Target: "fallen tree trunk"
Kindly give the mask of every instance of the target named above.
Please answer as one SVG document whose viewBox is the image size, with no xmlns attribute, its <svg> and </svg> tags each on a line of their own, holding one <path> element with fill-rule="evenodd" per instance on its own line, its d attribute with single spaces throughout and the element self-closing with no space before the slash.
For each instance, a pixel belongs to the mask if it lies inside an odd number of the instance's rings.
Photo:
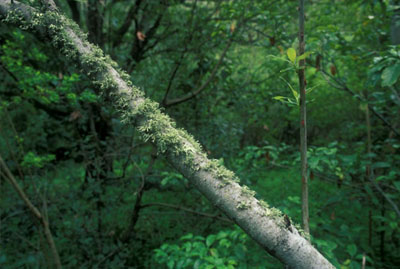
<svg viewBox="0 0 400 269">
<path fill-rule="evenodd" d="M 133 124 L 142 135 L 145 140 L 149 140 L 157 146 L 158 151 L 204 195 L 269 253 L 277 258 L 291 268 L 334 268 L 297 230 L 279 210 L 270 207 L 264 202 L 254 198 L 254 192 L 238 183 L 239 179 L 231 172 L 214 160 L 209 160 L 197 142 L 186 131 L 176 128 L 174 122 L 166 115 L 160 111 L 158 104 L 144 97 L 143 93 L 136 87 L 132 85 L 127 74 L 117 68 L 117 64 L 108 57 L 97 47 L 89 43 L 77 25 L 57 12 L 50 11 L 40 12 L 31 7 L 15 1 L 5 0 L 0 0 L 0 18 L 3 23 L 11 24 L 38 35 L 44 40 L 48 40 L 66 56 L 81 67 L 83 72 L 89 76 L 94 84 L 98 85 L 103 94 L 111 97 L 115 107 L 120 113 L 123 120 L 126 124 Z"/>
</svg>

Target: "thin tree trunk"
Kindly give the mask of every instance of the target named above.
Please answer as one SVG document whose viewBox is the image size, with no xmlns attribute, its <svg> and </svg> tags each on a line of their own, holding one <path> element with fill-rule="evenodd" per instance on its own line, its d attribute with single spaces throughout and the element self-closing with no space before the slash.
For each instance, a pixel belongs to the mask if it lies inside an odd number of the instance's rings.
<svg viewBox="0 0 400 269">
<path fill-rule="evenodd" d="M 371 132 L 370 119 L 369 106 L 367 105 L 365 109 L 366 120 L 367 130 L 367 152 L 370 157 L 371 151 Z M 372 221 L 372 202 L 370 197 L 368 198 L 370 205 L 368 215 L 368 243 L 371 248 L 372 242 L 372 226 L 373 228 Z M 368 180 L 371 180 L 371 166 L 369 163 L 366 168 L 366 172 Z"/>
<path fill-rule="evenodd" d="M 372 218 L 372 213 L 371 209 L 369 209 L 368 216 L 368 244 L 371 248 L 372 244 L 372 226 L 373 228 L 372 221 L 373 223 Z M 368 201 L 370 205 L 370 207 L 372 206 L 372 202 L 370 198 L 369 197 L 369 201 Z"/>
<path fill-rule="evenodd" d="M 382 229 L 380 232 L 380 256 L 382 264 L 386 263 L 385 262 L 385 229 Z M 382 228 L 383 227 L 385 226 L 385 220 L 384 222 L 385 216 L 385 200 L 383 196 L 381 199 L 381 215 L 382 219 L 380 224 Z"/>
<path fill-rule="evenodd" d="M 307 164 L 307 132 L 306 109 L 306 90 L 305 67 L 305 59 L 300 60 L 298 74 L 299 79 L 300 95 L 300 139 L 301 143 L 300 147 L 301 155 L 301 170 L 302 192 L 302 214 L 303 228 L 306 234 L 310 234 L 309 224 L 308 191 Z M 304 0 L 299 0 L 299 55 L 303 55 L 305 52 L 304 23 L 305 25 L 304 6 Z"/>
</svg>

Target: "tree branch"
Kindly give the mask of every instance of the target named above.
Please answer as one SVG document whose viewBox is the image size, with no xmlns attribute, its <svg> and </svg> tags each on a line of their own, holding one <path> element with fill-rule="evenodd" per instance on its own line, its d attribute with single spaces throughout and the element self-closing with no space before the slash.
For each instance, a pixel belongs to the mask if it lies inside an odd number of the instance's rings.
<svg viewBox="0 0 400 269">
<path fill-rule="evenodd" d="M 370 182 L 372 183 L 377 190 L 382 196 L 382 197 L 388 201 L 388 202 L 392 207 L 400 219 L 400 211 L 397 205 L 382 189 L 376 181 L 376 180 L 371 177 L 369 177 Z"/>
<path fill-rule="evenodd" d="M 168 101 L 167 99 L 164 103 L 164 107 L 169 107 L 180 104 L 193 98 L 202 92 L 210 83 L 214 78 L 217 73 L 219 67 L 223 61 L 224 57 L 226 56 L 226 54 L 232 43 L 233 39 L 231 38 L 228 42 L 218 61 L 211 72 L 211 73 L 207 80 L 197 89 L 189 93 L 188 95 Z"/>
<path fill-rule="evenodd" d="M 217 219 L 226 222 L 233 223 L 230 219 L 218 216 L 219 215 L 214 215 L 196 211 L 191 209 L 176 205 L 169 204 L 163 203 L 150 203 L 148 204 L 143 204 L 141 207 L 141 208 L 152 207 L 150 206 L 166 207 L 184 211 L 189 213 L 205 217 L 210 218 Z"/>
<path fill-rule="evenodd" d="M 133 20 L 137 13 L 142 0 L 136 0 L 135 2 L 130 8 L 126 17 L 124 21 L 120 27 L 116 32 L 115 34 L 115 38 L 113 38 L 113 46 L 116 47 L 120 45 L 123 39 L 123 37 L 131 26 Z"/>
<path fill-rule="evenodd" d="M 30 98 L 29 101 L 32 102 L 35 107 L 44 111 L 51 117 L 61 120 L 62 120 L 69 115 L 70 115 L 70 112 L 61 110 L 61 109 L 49 106 L 50 105 L 45 105 L 38 101 L 34 98 Z M 0 62 L 0 67 L 12 78 L 16 85 L 16 87 L 18 87 L 19 79 L 15 76 L 16 75 L 12 72 L 6 67 L 1 63 Z M 20 93 L 6 92 L 1 92 L 0 90 L 0 94 L 3 94 L 7 96 L 18 96 L 19 94 Z M 37 86 L 35 86 L 36 91 L 37 90 Z"/>
<path fill-rule="evenodd" d="M 167 103 L 167 98 L 169 93 L 171 89 L 172 83 L 176 75 L 178 70 L 182 63 L 185 55 L 186 54 L 186 50 L 184 50 L 181 54 L 181 55 L 178 61 L 175 65 L 175 67 L 171 75 L 163 98 L 161 102 L 161 103 L 165 108 Z"/>
<path fill-rule="evenodd" d="M 368 103 L 366 99 L 361 96 L 353 92 L 345 83 L 334 77 L 327 72 L 321 69 L 321 71 L 325 78 L 331 86 L 335 87 L 334 88 L 342 90 L 346 92 L 352 96 L 357 98 L 359 101 Z M 399 137 L 400 137 L 400 132 L 395 129 L 393 125 L 388 122 L 383 116 L 372 107 L 369 107 L 370 111 L 379 119 L 390 129 Z M 336 85 L 331 83 L 328 79 L 328 78 L 335 82 L 337 84 Z"/>
<path fill-rule="evenodd" d="M 50 229 L 48 221 L 44 218 L 40 212 L 33 204 L 19 185 L 1 156 L 0 154 L 0 175 L 4 177 L 14 188 L 20 197 L 24 202 L 30 211 L 34 216 L 41 224 L 44 230 L 45 236 L 53 257 L 53 262 L 55 267 L 59 269 L 62 268 L 59 255 L 52 235 Z M 1 171 L 4 170 L 4 173 Z"/>
<path fill-rule="evenodd" d="M 142 199 L 145 189 L 145 182 L 146 178 L 150 173 L 157 157 L 156 152 L 153 150 L 151 154 L 151 160 L 147 168 L 147 170 L 145 174 L 143 174 L 143 173 L 139 166 L 135 163 L 134 164 L 138 170 L 140 174 L 141 178 L 141 182 L 139 187 L 137 191 L 135 204 L 132 213 L 129 226 L 128 227 L 125 234 L 122 239 L 121 241 L 123 242 L 127 242 L 131 237 L 133 233 L 135 225 L 139 219 L 139 214 L 141 207 L 142 209 L 141 203 Z"/>
</svg>

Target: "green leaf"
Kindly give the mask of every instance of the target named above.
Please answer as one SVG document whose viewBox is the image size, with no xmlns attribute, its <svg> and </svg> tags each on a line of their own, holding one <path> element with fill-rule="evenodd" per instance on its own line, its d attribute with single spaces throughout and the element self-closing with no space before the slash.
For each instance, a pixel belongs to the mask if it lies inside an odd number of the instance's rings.
<svg viewBox="0 0 400 269">
<path fill-rule="evenodd" d="M 283 73 L 291 70 L 295 70 L 295 68 L 291 66 L 291 67 L 285 69 L 280 71 L 280 73 Z"/>
<path fill-rule="evenodd" d="M 357 250 L 357 248 L 355 244 L 352 244 L 347 246 L 347 251 L 352 257 L 356 254 Z"/>
<path fill-rule="evenodd" d="M 278 100 L 288 99 L 286 98 L 288 97 L 280 96 L 277 96 L 273 97 L 273 99 Z"/>
<path fill-rule="evenodd" d="M 310 52 L 305 52 L 305 53 L 297 57 L 298 62 L 299 61 L 305 59 L 307 58 L 305 57 L 307 57 L 312 53 Z"/>
<path fill-rule="evenodd" d="M 174 268 L 175 261 L 171 259 L 172 260 L 169 260 L 167 264 L 168 268 Z"/>
<path fill-rule="evenodd" d="M 218 250 L 214 248 L 211 248 L 210 251 L 211 256 L 216 257 L 218 257 Z"/>
<path fill-rule="evenodd" d="M 216 235 L 209 235 L 206 240 L 206 244 L 208 248 L 209 247 L 213 244 L 216 239 Z"/>
<path fill-rule="evenodd" d="M 342 264 L 345 266 L 347 266 L 352 262 L 350 261 L 352 260 L 348 259 Z M 346 267 L 346 268 L 347 268 L 348 267 Z"/>
<path fill-rule="evenodd" d="M 354 38 L 354 36 L 352 35 L 346 35 L 343 37 L 347 42 L 351 42 Z"/>
<path fill-rule="evenodd" d="M 217 239 L 219 240 L 223 238 L 226 238 L 228 235 L 228 233 L 224 231 L 220 232 L 217 234 Z"/>
<path fill-rule="evenodd" d="M 286 61 L 286 62 L 290 63 L 290 61 L 285 58 L 282 58 L 282 56 L 268 55 L 266 56 L 267 58 L 270 57 L 276 60 Z"/>
<path fill-rule="evenodd" d="M 165 186 L 169 181 L 169 179 L 171 178 L 167 177 L 163 179 L 162 178 L 161 185 L 161 186 Z"/>
<path fill-rule="evenodd" d="M 315 88 L 316 90 L 316 86 L 317 87 L 321 84 L 318 84 L 308 89 L 306 89 L 306 94 L 307 94 L 311 93 Z"/>
<path fill-rule="evenodd" d="M 298 92 L 292 87 L 290 83 L 286 81 L 283 77 L 279 77 L 284 81 L 285 81 L 291 90 L 293 95 L 295 98 L 295 102 L 292 103 L 295 104 L 299 105 L 300 97 Z M 292 104 L 291 99 L 287 98 L 288 102 Z"/>
<path fill-rule="evenodd" d="M 398 61 L 397 63 L 391 66 L 385 68 L 381 75 L 382 81 L 381 85 L 382 87 L 394 85 L 398 79 L 400 75 L 400 64 Z"/>
<path fill-rule="evenodd" d="M 290 61 L 294 63 L 296 59 L 296 50 L 293 48 L 289 48 L 287 51 L 287 55 Z"/>
<path fill-rule="evenodd" d="M 190 233 L 186 235 L 181 237 L 180 239 L 183 240 L 188 240 L 193 238 L 193 234 Z"/>
<path fill-rule="evenodd" d="M 294 98 L 295 96 L 296 102 L 299 98 L 299 94 L 296 90 L 295 91 L 291 85 L 289 85 L 292 91 Z"/>
<path fill-rule="evenodd" d="M 228 248 L 230 247 L 231 243 L 230 241 L 226 239 L 222 239 L 219 243 L 219 247 L 220 246 Z"/>
</svg>

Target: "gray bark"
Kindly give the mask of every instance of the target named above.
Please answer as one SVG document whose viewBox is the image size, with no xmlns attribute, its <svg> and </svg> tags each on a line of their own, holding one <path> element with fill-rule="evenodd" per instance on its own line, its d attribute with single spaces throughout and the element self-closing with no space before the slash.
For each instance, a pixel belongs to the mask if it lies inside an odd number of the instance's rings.
<svg viewBox="0 0 400 269">
<path fill-rule="evenodd" d="M 133 124 L 142 135 L 144 139 L 150 140 L 175 168 L 190 180 L 192 184 L 216 206 L 237 224 L 263 248 L 291 268 L 334 268 L 306 239 L 302 237 L 291 223 L 285 220 L 282 214 L 276 209 L 268 207 L 266 203 L 254 198 L 254 194 L 246 187 L 240 186 L 234 173 L 228 170 L 214 160 L 209 160 L 196 141 L 186 132 L 176 128 L 172 120 L 160 111 L 156 103 L 144 97 L 140 90 L 131 84 L 126 74 L 118 69 L 116 64 L 102 54 L 101 50 L 88 42 L 75 24 L 62 15 L 52 12 L 39 14 L 31 7 L 15 2 L 11 4 L 9 0 L 0 0 L 0 18 L 5 23 L 13 24 L 42 36 L 47 39 L 72 61 L 79 65 L 82 69 L 104 92 L 113 98 L 116 109 L 120 111 L 122 118 L 126 124 Z"/>
</svg>

